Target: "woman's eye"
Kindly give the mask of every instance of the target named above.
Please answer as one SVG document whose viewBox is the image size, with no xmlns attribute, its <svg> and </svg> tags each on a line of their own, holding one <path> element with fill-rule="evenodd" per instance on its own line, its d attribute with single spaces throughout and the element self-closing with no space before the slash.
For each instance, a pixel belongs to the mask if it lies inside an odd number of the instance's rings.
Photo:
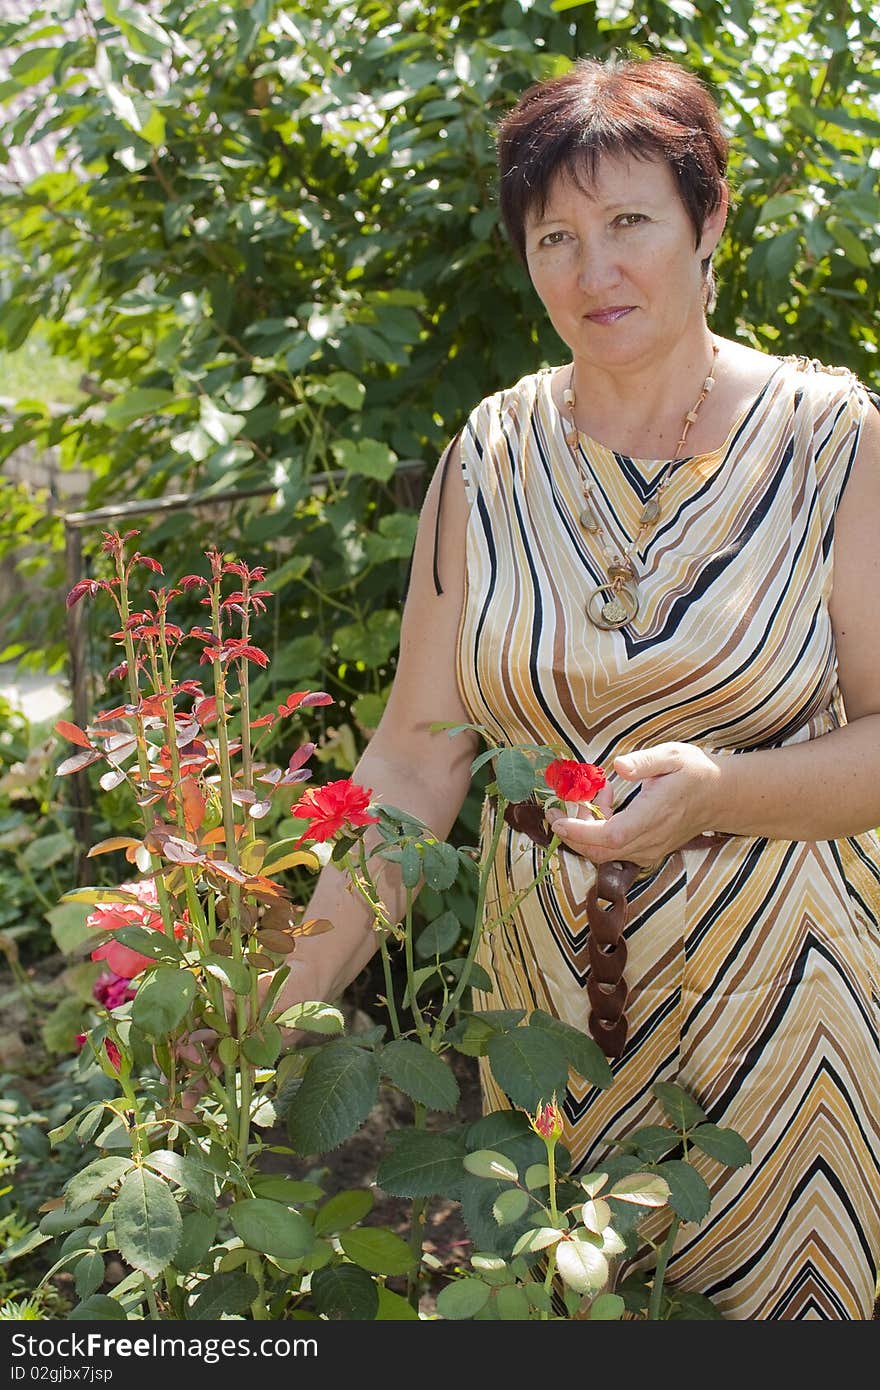
<svg viewBox="0 0 880 1390">
<path fill-rule="evenodd" d="M 556 246 L 561 244 L 566 234 L 564 231 L 559 230 L 550 233 L 542 237 L 541 244 L 547 246 Z"/>
<path fill-rule="evenodd" d="M 646 220 L 645 215 L 638 213 L 630 213 L 628 214 L 622 214 L 615 219 L 617 225 L 628 227 L 634 226 Z"/>
</svg>

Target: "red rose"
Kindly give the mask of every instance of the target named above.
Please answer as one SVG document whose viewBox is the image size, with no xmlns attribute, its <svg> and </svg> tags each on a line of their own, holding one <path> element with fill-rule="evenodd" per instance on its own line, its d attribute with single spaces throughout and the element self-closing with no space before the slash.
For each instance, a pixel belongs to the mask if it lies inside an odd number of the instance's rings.
<svg viewBox="0 0 880 1390">
<path fill-rule="evenodd" d="M 151 879 L 121 884 L 122 889 L 135 893 L 141 901 L 137 904 L 119 903 L 97 904 L 86 920 L 87 926 L 105 931 L 119 930 L 129 924 L 160 931 L 164 930 L 163 920 L 157 905 L 158 901 L 155 884 Z M 92 960 L 105 961 L 110 970 L 125 980 L 130 980 L 156 961 L 110 937 L 90 953 Z M 186 929 L 183 923 L 174 925 L 175 938 L 181 936 Z"/>
<path fill-rule="evenodd" d="M 344 828 L 353 828 L 377 822 L 378 817 L 367 814 L 372 792 L 356 784 L 349 778 L 330 783 L 307 791 L 293 807 L 291 813 L 294 817 L 307 819 L 311 822 L 297 843 L 308 837 L 315 841 L 324 842 L 330 840 Z"/>
<path fill-rule="evenodd" d="M 606 776 L 603 768 L 592 764 L 569 760 L 557 759 L 548 766 L 544 774 L 546 783 L 559 798 L 566 801 L 591 802 L 600 789 L 606 785 Z"/>
</svg>

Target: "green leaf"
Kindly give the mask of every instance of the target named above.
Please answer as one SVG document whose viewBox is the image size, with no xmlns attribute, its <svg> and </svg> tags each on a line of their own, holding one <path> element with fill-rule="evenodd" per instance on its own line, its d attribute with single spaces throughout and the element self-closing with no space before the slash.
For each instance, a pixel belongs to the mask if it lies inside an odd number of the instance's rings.
<svg viewBox="0 0 880 1390">
<path fill-rule="evenodd" d="M 229 1215 L 236 1232 L 248 1247 L 261 1253 L 289 1259 L 299 1258 L 308 1253 L 314 1242 L 313 1228 L 305 1217 L 280 1203 L 266 1198 L 247 1198 L 234 1203 L 229 1208 Z"/>
<path fill-rule="evenodd" d="M 836 217 L 828 217 L 825 224 L 828 231 L 834 238 L 838 245 L 842 248 L 853 265 L 861 269 L 870 269 L 871 261 L 866 247 L 859 235 L 844 221 Z"/>
<path fill-rule="evenodd" d="M 453 912 L 447 911 L 427 925 L 419 935 L 415 944 L 415 954 L 421 959 L 441 957 L 455 946 L 461 933 L 461 924 Z"/>
<path fill-rule="evenodd" d="M 525 1291 L 520 1285 L 511 1284 L 499 1288 L 495 1296 L 495 1303 L 499 1317 L 503 1320 L 528 1320 L 530 1316 L 530 1305 Z"/>
<path fill-rule="evenodd" d="M 708 1297 L 698 1293 L 673 1291 L 669 1290 L 672 1306 L 667 1320 L 723 1320 L 723 1315 Z"/>
<path fill-rule="evenodd" d="M 481 1149 L 467 1154 L 463 1161 L 467 1171 L 480 1178 L 490 1178 L 518 1182 L 519 1174 L 516 1165 L 502 1153 L 493 1150 Z"/>
<path fill-rule="evenodd" d="M 319 1201 L 324 1195 L 324 1189 L 315 1182 L 287 1178 L 278 1176 L 263 1175 L 252 1178 L 251 1187 L 255 1195 L 264 1197 L 290 1205 Z M 317 1217 L 314 1229 L 317 1229 Z"/>
<path fill-rule="evenodd" d="M 281 1013 L 274 1021 L 280 1028 L 297 1028 L 324 1035 L 338 1034 L 344 1031 L 344 1016 L 338 1008 L 321 1001 L 306 1001 L 292 1006 Z"/>
<path fill-rule="evenodd" d="M 606 1195 L 625 1202 L 653 1208 L 665 1206 L 670 1196 L 669 1187 L 663 1177 L 655 1173 L 637 1172 L 620 1179 L 614 1183 Z"/>
<path fill-rule="evenodd" d="M 181 960 L 183 954 L 176 941 L 161 931 L 157 931 L 142 927 L 132 925 L 113 931 L 113 939 L 154 960 L 168 959 Z"/>
<path fill-rule="evenodd" d="M 698 1223 L 704 1219 L 710 1210 L 711 1196 L 709 1188 L 703 1179 L 690 1164 L 681 1160 L 669 1160 L 659 1165 L 658 1171 L 669 1185 L 669 1204 L 683 1221 Z"/>
<path fill-rule="evenodd" d="M 567 1286 L 579 1293 L 599 1292 L 609 1280 L 609 1267 L 606 1257 L 591 1242 L 574 1239 L 560 1241 L 556 1248 L 556 1263 L 558 1272 Z"/>
<path fill-rule="evenodd" d="M 333 633 L 333 642 L 348 663 L 363 662 L 368 669 L 375 670 L 382 666 L 399 644 L 400 632 L 400 612 L 388 609 L 382 609 L 371 612 L 366 622 L 339 627 Z"/>
<path fill-rule="evenodd" d="M 107 1295 L 94 1293 L 66 1314 L 68 1320 L 102 1321 L 107 1320 L 127 1320 L 127 1314 L 119 1302 L 115 1299 Z"/>
<path fill-rule="evenodd" d="M 525 1172 L 524 1179 L 526 1187 L 531 1191 L 549 1186 L 550 1178 L 549 1166 L 545 1163 L 537 1163 L 529 1166 Z"/>
<path fill-rule="evenodd" d="M 89 912 L 88 906 L 67 902 L 53 908 L 44 915 L 50 925 L 52 937 L 61 954 L 69 955 L 88 939 L 95 936 L 93 929 L 85 925 Z M 97 937 L 94 945 L 100 944 Z"/>
<path fill-rule="evenodd" d="M 345 439 L 334 442 L 331 448 L 339 466 L 348 472 L 386 482 L 394 475 L 397 458 L 396 454 L 385 444 L 371 438 L 363 438 L 356 440 Z"/>
<path fill-rule="evenodd" d="M 348 1040 L 327 1043 L 311 1061 L 301 1086 L 292 1101 L 287 1123 L 291 1140 L 300 1154 L 324 1153 L 336 1147 L 353 1134 L 368 1115 L 378 1097 L 379 1071 L 375 1057 Z"/>
<path fill-rule="evenodd" d="M 107 407 L 104 414 L 105 423 L 115 430 L 124 430 L 136 421 L 145 417 L 169 412 L 171 408 L 179 409 L 187 403 L 179 399 L 174 392 L 160 389 L 137 387 L 115 398 Z"/>
<path fill-rule="evenodd" d="M 645 1126 L 629 1135 L 620 1144 L 621 1150 L 636 1152 L 642 1160 L 649 1162 L 658 1160 L 680 1143 L 679 1135 L 661 1126 Z"/>
<path fill-rule="evenodd" d="M 378 1291 L 374 1279 L 364 1270 L 354 1265 L 335 1265 L 318 1270 L 311 1276 L 311 1292 L 318 1313 L 334 1320 L 374 1320 L 377 1314 L 379 1305 Z"/>
<path fill-rule="evenodd" d="M 506 1093 L 513 1105 L 532 1111 L 542 1102 L 565 1092 L 568 1076 L 568 1062 L 561 1043 L 545 1029 L 524 1026 L 490 1039 L 486 1050 L 494 1078 Z"/>
<path fill-rule="evenodd" d="M 463 1278 L 449 1284 L 438 1294 L 436 1302 L 437 1312 L 446 1320 L 470 1320 L 487 1305 L 491 1292 L 490 1287 L 478 1278 Z"/>
<path fill-rule="evenodd" d="M 321 384 L 334 398 L 353 411 L 361 411 L 366 393 L 364 383 L 350 373 L 341 371 L 330 372 Z"/>
<path fill-rule="evenodd" d="M 422 869 L 422 860 L 417 846 L 410 841 L 402 845 L 400 863 L 401 878 L 404 888 L 415 888 L 420 881 Z"/>
<path fill-rule="evenodd" d="M 242 1040 L 241 1051 L 245 1058 L 255 1066 L 268 1068 L 273 1066 L 282 1049 L 282 1037 L 279 1027 L 273 1022 L 263 1022 L 250 1034 Z"/>
<path fill-rule="evenodd" d="M 504 1225 L 519 1220 L 529 1208 L 531 1203 L 528 1193 L 518 1188 L 513 1188 L 500 1194 L 493 1204 L 493 1213 L 499 1225 Z"/>
<path fill-rule="evenodd" d="M 450 1067 L 437 1055 L 421 1044 L 410 1040 L 400 1039 L 386 1045 L 380 1055 L 380 1070 L 402 1091 L 412 1099 L 430 1110 L 453 1112 L 459 1103 L 460 1093 L 458 1083 Z"/>
<path fill-rule="evenodd" d="M 86 1224 L 94 1217 L 98 1209 L 98 1203 L 94 1201 L 88 1201 L 74 1208 L 61 1207 L 52 1209 L 41 1217 L 39 1227 L 41 1234 L 51 1236 L 68 1232 Z"/>
<path fill-rule="evenodd" d="M 605 1293 L 597 1296 L 590 1305 L 589 1316 L 590 1320 L 620 1320 L 627 1308 L 623 1298 L 614 1293 Z"/>
<path fill-rule="evenodd" d="M 378 1291 L 378 1310 L 376 1314 L 376 1320 L 419 1320 L 419 1315 L 406 1298 L 392 1291 L 384 1285 L 380 1285 Z"/>
<path fill-rule="evenodd" d="M 87 1299 L 98 1290 L 104 1281 L 105 1273 L 104 1259 L 99 1252 L 92 1250 L 83 1255 L 72 1268 L 77 1296 L 81 1299 Z"/>
<path fill-rule="evenodd" d="M 198 1269 L 204 1261 L 214 1241 L 217 1231 L 217 1215 L 194 1211 L 183 1216 L 181 1238 L 172 1262 L 175 1268 L 184 1273 Z"/>
<path fill-rule="evenodd" d="M 38 837 L 30 842 L 21 854 L 20 860 L 31 869 L 46 869 L 70 857 L 75 847 L 75 842 L 69 832 L 64 831 Z"/>
<path fill-rule="evenodd" d="M 50 46 L 32 48 L 18 55 L 9 67 L 9 75 L 25 86 L 36 84 L 52 74 L 60 62 L 60 52 L 58 48 Z"/>
<path fill-rule="evenodd" d="M 372 1273 L 389 1276 L 398 1276 L 407 1274 L 415 1268 L 418 1262 L 408 1244 L 392 1231 L 380 1228 L 361 1228 L 345 1231 L 340 1237 L 340 1244 L 347 1257 L 360 1267 Z"/>
<path fill-rule="evenodd" d="M 191 1196 L 196 1206 L 206 1212 L 212 1212 L 216 1204 L 215 1180 L 212 1174 L 191 1155 L 182 1155 L 170 1150 L 153 1150 L 144 1160 L 147 1165 L 162 1176 L 179 1185 Z"/>
<path fill-rule="evenodd" d="M 257 1283 L 253 1276 L 241 1270 L 214 1273 L 196 1286 L 197 1292 L 192 1304 L 186 1307 L 185 1316 L 187 1320 L 215 1321 L 227 1317 L 245 1313 L 258 1296 L 259 1291 Z"/>
<path fill-rule="evenodd" d="M 251 976 L 248 967 L 241 962 L 228 957 L 216 956 L 210 954 L 201 958 L 200 963 L 204 970 L 213 977 L 219 980 L 222 985 L 237 994 L 243 996 L 250 993 L 250 982 Z"/>
<path fill-rule="evenodd" d="M 514 1256 L 524 1253 L 534 1253 L 557 1243 L 561 1240 L 563 1233 L 560 1229 L 553 1227 L 539 1227 L 525 1232 L 516 1242 L 512 1252 Z"/>
<path fill-rule="evenodd" d="M 459 860 L 456 848 L 447 842 L 438 842 L 425 844 L 423 858 L 423 870 L 425 882 L 433 891 L 444 892 L 455 883 L 459 873 Z"/>
<path fill-rule="evenodd" d="M 702 1124 L 690 1133 L 690 1142 L 707 1154 L 730 1168 L 737 1168 L 751 1164 L 751 1151 L 745 1140 L 732 1128 L 720 1128 L 713 1124 Z"/>
<path fill-rule="evenodd" d="M 507 800 L 515 803 L 529 799 L 532 795 L 536 782 L 535 768 L 523 752 L 517 749 L 503 749 L 496 758 L 495 769 L 496 779 L 500 793 Z"/>
<path fill-rule="evenodd" d="M 78 1207 L 98 1196 L 120 1181 L 133 1166 L 131 1158 L 115 1157 L 97 1158 L 69 1180 L 64 1189 L 66 1207 L 69 1209 Z"/>
<path fill-rule="evenodd" d="M 706 1114 L 695 1100 L 681 1087 L 672 1083 L 659 1082 L 652 1085 L 652 1092 L 660 1102 L 665 1114 L 678 1130 L 687 1131 L 707 1119 Z"/>
<path fill-rule="evenodd" d="M 134 1169 L 124 1180 L 114 1206 L 114 1220 L 117 1243 L 123 1260 L 155 1279 L 173 1259 L 182 1235 L 181 1214 L 166 1182 L 143 1169 Z"/>
<path fill-rule="evenodd" d="M 454 1196 L 461 1181 L 463 1150 L 454 1140 L 442 1134 L 411 1130 L 399 1132 L 402 1137 L 395 1142 L 392 1150 L 380 1163 L 377 1174 L 377 1183 L 385 1191 L 395 1196 L 414 1197 L 439 1195 Z"/>
<path fill-rule="evenodd" d="M 599 1088 L 608 1088 L 612 1083 L 613 1075 L 609 1062 L 593 1039 L 576 1028 L 540 1010 L 534 1010 L 529 1017 L 529 1026 L 543 1029 L 560 1042 L 564 1050 L 569 1066 L 579 1075 Z"/>
<path fill-rule="evenodd" d="M 192 974 L 187 970 L 159 966 L 150 972 L 139 986 L 132 1005 L 131 1021 L 148 1036 L 154 1039 L 164 1039 L 178 1028 L 186 1016 L 195 997 L 196 983 Z"/>
<path fill-rule="evenodd" d="M 316 1235 L 335 1234 L 352 1226 L 363 1219 L 370 1211 L 374 1204 L 374 1197 L 371 1191 L 364 1189 L 353 1189 L 336 1194 L 323 1203 L 315 1215 L 314 1230 Z"/>
</svg>

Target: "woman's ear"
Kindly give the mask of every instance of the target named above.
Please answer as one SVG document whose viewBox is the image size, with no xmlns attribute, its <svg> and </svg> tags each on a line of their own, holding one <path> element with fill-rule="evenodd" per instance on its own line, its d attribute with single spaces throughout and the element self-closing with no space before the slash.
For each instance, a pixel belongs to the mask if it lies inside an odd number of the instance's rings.
<svg viewBox="0 0 880 1390">
<path fill-rule="evenodd" d="M 729 190 L 726 182 L 722 182 L 721 186 L 718 206 L 706 217 L 700 242 L 697 249 L 699 258 L 703 260 L 711 257 L 717 246 L 725 227 L 729 208 Z"/>
</svg>

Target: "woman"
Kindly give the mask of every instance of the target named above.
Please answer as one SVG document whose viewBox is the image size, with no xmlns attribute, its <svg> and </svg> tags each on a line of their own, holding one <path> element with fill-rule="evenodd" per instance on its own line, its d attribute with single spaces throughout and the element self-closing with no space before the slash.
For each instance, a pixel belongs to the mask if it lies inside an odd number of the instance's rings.
<svg viewBox="0 0 880 1390">
<path fill-rule="evenodd" d="M 708 1294 L 727 1318 L 870 1318 L 880 1249 L 880 841 L 880 563 L 874 537 L 880 510 L 880 417 L 850 373 L 766 355 L 711 333 L 705 315 L 713 293 L 711 259 L 727 217 L 726 146 L 715 109 L 698 80 L 672 63 L 601 64 L 587 62 L 528 91 L 500 126 L 501 205 L 508 231 L 571 361 L 532 375 L 478 405 L 432 480 L 421 518 L 396 678 L 385 716 L 354 774 L 379 797 L 415 813 L 445 837 L 467 792 L 475 739 L 430 734 L 433 720 L 476 721 L 498 742 L 563 743 L 571 756 L 609 768 L 608 820 L 554 820 L 565 847 L 558 884 L 531 895 L 483 951 L 496 985 L 487 1007 L 539 1007 L 584 1028 L 588 1011 L 585 903 L 599 864 L 626 859 L 646 871 L 629 891 L 627 1039 L 611 1089 L 598 1093 L 574 1076 L 565 1103 L 567 1144 L 577 1166 L 594 1167 L 616 1138 L 661 1118 L 650 1085 L 674 1079 L 694 1093 L 714 1123 L 738 1129 L 752 1147 L 752 1166 L 731 1173 L 706 1160 L 714 1207 L 703 1229 L 684 1226 L 668 1268 L 669 1283 Z M 337 929 L 297 948 L 285 999 L 336 996 L 370 958 L 376 938 L 334 869 L 325 870 L 309 907 Z M 524 835 L 508 827 L 497 854 L 496 885 L 503 898 L 533 878 L 535 849 Z M 403 912 L 399 883 L 389 867 L 383 886 L 391 911 Z M 506 1103 L 486 1077 L 488 1103 Z"/>
</svg>

